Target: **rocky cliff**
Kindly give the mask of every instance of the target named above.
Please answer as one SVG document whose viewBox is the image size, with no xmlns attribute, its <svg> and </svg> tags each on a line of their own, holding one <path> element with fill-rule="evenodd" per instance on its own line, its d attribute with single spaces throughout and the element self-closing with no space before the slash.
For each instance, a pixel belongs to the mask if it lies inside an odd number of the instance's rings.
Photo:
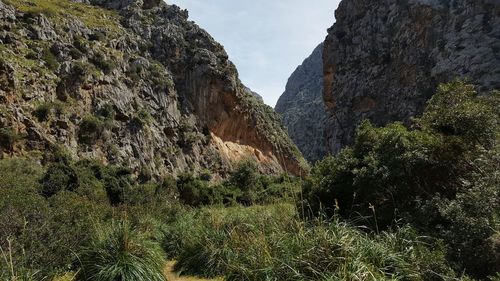
<svg viewBox="0 0 500 281">
<path fill-rule="evenodd" d="M 254 97 L 238 78 L 237 72 L 223 48 L 206 32 L 188 19 L 188 12 L 158 0 L 94 0 L 90 1 L 46 0 L 2 0 L 0 4 L 0 145 L 3 154 L 27 154 L 36 155 L 48 150 L 61 150 L 80 159 L 89 158 L 129 167 L 138 175 L 150 178 L 182 172 L 208 170 L 223 175 L 235 163 L 246 158 L 257 159 L 263 172 L 276 173 L 285 170 L 297 175 L 303 173 L 306 166 L 300 153 L 288 137 L 273 110 Z"/>
<path fill-rule="evenodd" d="M 289 135 L 303 153 L 304 157 L 311 162 L 321 159 L 327 152 L 327 141 L 325 137 L 325 128 L 327 116 L 326 109 L 323 99 L 323 50 L 324 46 L 322 42 L 313 52 L 292 74 L 287 83 L 285 91 L 278 101 L 275 110 L 282 115 L 282 122 L 288 130 Z"/>
<path fill-rule="evenodd" d="M 420 114 L 426 102 L 433 93 L 438 83 L 460 78 L 468 79 L 477 86 L 480 93 L 495 88 L 500 88 L 500 2 L 496 0 L 449 0 L 445 1 L 431 0 L 343 0 L 336 12 L 336 23 L 329 31 L 324 50 L 324 70 L 325 82 L 324 99 L 330 115 L 328 128 L 329 150 L 336 152 L 345 145 L 351 143 L 357 125 L 364 119 L 369 119 L 378 126 L 396 120 L 408 121 L 410 117 Z"/>
</svg>

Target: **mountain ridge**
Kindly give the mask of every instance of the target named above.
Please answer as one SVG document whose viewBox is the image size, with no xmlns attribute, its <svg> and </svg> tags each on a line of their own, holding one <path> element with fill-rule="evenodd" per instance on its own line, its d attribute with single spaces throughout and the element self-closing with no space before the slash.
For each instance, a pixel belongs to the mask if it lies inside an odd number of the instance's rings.
<svg viewBox="0 0 500 281">
<path fill-rule="evenodd" d="M 224 176 L 240 160 L 253 159 L 259 163 L 262 171 L 268 173 L 279 173 L 285 171 L 298 175 L 307 173 L 307 165 L 279 123 L 277 115 L 268 107 L 249 94 L 239 79 L 235 67 L 230 61 L 222 46 L 205 31 L 189 20 L 187 11 L 159 1 L 123 0 L 72 2 L 66 0 L 41 2 L 33 0 L 20 2 L 8 0 L 0 3 L 0 21 L 5 30 L 0 40 L 9 46 L 0 50 L 4 80 L 1 93 L 3 113 L 0 124 L 15 134 L 24 136 L 3 151 L 7 153 L 21 153 L 62 146 L 76 158 L 95 158 L 104 162 L 128 166 L 138 174 L 148 177 L 192 171 L 198 173 L 206 169 Z"/>
</svg>

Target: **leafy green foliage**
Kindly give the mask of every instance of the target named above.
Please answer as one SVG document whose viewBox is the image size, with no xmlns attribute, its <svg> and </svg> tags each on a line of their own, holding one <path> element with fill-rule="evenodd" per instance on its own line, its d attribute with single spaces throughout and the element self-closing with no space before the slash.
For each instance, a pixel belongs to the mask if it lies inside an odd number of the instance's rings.
<svg viewBox="0 0 500 281">
<path fill-rule="evenodd" d="M 77 280 L 93 280 L 108 281 L 123 280 L 166 281 L 162 271 L 165 262 L 162 251 L 158 244 L 150 240 L 146 234 L 140 232 L 126 221 L 112 223 L 110 227 L 100 229 L 92 240 L 89 247 L 82 254 L 79 260 L 81 269 L 78 273 Z"/>
<path fill-rule="evenodd" d="M 485 97 L 477 97 L 473 86 L 459 81 L 440 86 L 437 93 L 430 101 L 422 117 L 416 120 L 416 129 L 410 130 L 398 123 L 375 129 L 368 121 L 359 126 L 355 143 L 336 156 L 327 158 L 316 165 L 304 188 L 305 202 L 300 202 L 311 217 L 325 211 L 330 215 L 339 215 L 375 229 L 386 227 L 401 219 L 411 223 L 425 234 L 440 237 L 448 244 L 450 257 L 458 270 L 464 270 L 482 279 L 495 272 L 494 264 L 499 264 L 500 260 L 495 259 L 494 249 L 488 241 L 500 230 L 499 184 L 498 167 L 500 120 L 500 100 L 497 92 Z"/>
<path fill-rule="evenodd" d="M 47 171 L 41 180 L 41 194 L 46 197 L 50 197 L 64 190 L 70 191 L 74 191 L 79 187 L 78 177 L 74 169 L 69 165 L 65 163 L 55 163 L 50 165 Z"/>
<path fill-rule="evenodd" d="M 300 188 L 300 179 L 292 178 L 284 175 L 280 177 L 271 177 L 263 175 L 258 171 L 258 167 L 256 163 L 248 160 L 240 163 L 230 174 L 226 181 L 216 184 L 210 184 L 208 175 L 202 174 L 198 178 L 189 173 L 180 175 L 177 181 L 177 188 L 181 202 L 190 206 L 197 207 L 211 205 L 222 205 L 229 206 L 239 204 L 247 206 L 259 204 L 266 204 L 289 200 L 294 200 Z"/>
<path fill-rule="evenodd" d="M 72 73 L 76 80 L 80 82 L 82 82 L 86 80 L 88 76 L 92 74 L 94 70 L 92 65 L 88 63 L 84 62 L 76 61 L 72 66 Z"/>
<path fill-rule="evenodd" d="M 9 265 L 5 266 L 3 256 L 0 260 L 0 279 L 6 280 L 9 275 L 9 267 L 15 269 L 17 276 L 30 276 L 35 280 L 42 280 L 44 275 L 49 275 L 55 273 L 59 270 L 68 268 L 80 247 L 87 242 L 91 233 L 93 220 L 99 221 L 107 212 L 106 207 L 92 202 L 74 193 L 62 191 L 48 199 L 39 194 L 40 186 L 39 182 L 43 174 L 43 168 L 31 160 L 0 160 L 0 172 L 2 176 L 0 183 L 0 246 L 3 252 L 10 254 Z"/>
<path fill-rule="evenodd" d="M 151 123 L 153 119 L 149 112 L 146 109 L 142 108 L 133 116 L 132 121 L 134 123 L 141 127 L 141 128 Z"/>
<path fill-rule="evenodd" d="M 495 143 L 496 137 L 499 133 L 500 122 L 499 117 L 498 106 L 500 103 L 500 94 L 497 92 L 488 97 L 478 97 L 473 85 L 469 85 L 462 81 L 455 81 L 455 82 L 440 85 L 436 93 L 429 102 L 426 110 L 419 122 L 423 128 L 428 128 L 444 135 L 458 137 L 462 140 L 461 144 L 468 145 L 472 148 L 476 145 L 480 145 L 489 148 Z"/>
</svg>

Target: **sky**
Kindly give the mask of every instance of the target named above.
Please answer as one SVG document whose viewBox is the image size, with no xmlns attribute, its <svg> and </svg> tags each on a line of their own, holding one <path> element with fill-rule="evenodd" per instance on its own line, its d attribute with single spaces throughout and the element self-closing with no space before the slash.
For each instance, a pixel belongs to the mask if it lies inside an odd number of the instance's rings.
<svg viewBox="0 0 500 281">
<path fill-rule="evenodd" d="M 273 107 L 284 90 L 288 78 L 301 62 L 310 55 L 316 46 L 324 40 L 327 34 L 327 30 L 335 21 L 334 12 L 341 0 L 314 0 L 310 1 L 300 0 L 165 0 L 170 4 L 175 4 L 189 11 L 190 19 L 206 30 L 220 43 L 224 46 L 226 51 L 238 70 L 240 78 L 245 85 L 262 96 L 265 103 Z"/>
</svg>

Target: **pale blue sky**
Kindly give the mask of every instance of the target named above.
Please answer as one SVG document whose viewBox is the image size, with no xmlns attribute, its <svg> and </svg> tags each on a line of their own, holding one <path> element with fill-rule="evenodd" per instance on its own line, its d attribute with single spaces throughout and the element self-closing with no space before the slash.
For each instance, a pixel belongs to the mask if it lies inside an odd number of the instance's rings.
<svg viewBox="0 0 500 281">
<path fill-rule="evenodd" d="M 296 0 L 167 0 L 167 3 L 173 3 L 189 11 L 190 18 L 207 31 L 219 42 L 224 46 L 230 58 L 236 65 L 243 83 L 263 97 L 265 102 L 274 107 L 277 100 L 284 90 L 288 77 L 326 36 L 326 31 L 334 22 L 334 11 L 337 7 L 340 0 L 314 0 L 310 1 Z"/>
</svg>

